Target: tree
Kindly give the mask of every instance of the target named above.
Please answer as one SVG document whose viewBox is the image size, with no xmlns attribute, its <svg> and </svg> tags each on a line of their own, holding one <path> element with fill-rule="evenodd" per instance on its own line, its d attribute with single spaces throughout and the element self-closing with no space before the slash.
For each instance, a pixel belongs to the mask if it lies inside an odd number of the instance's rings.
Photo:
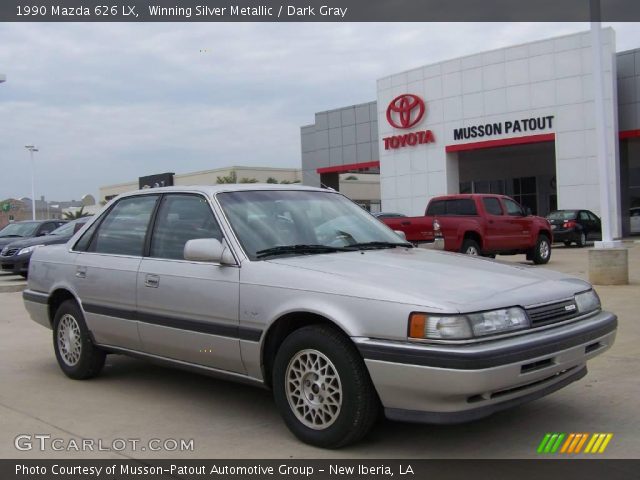
<svg viewBox="0 0 640 480">
<path fill-rule="evenodd" d="M 72 212 L 71 211 L 65 212 L 63 214 L 65 220 L 74 220 L 85 217 L 92 215 L 90 213 L 84 212 L 84 206 L 82 206 L 79 210 Z"/>
<path fill-rule="evenodd" d="M 273 177 L 268 177 L 268 180 L 267 178 L 266 183 L 271 184 L 277 184 L 279 183 L 278 180 Z"/>
<path fill-rule="evenodd" d="M 350 175 L 343 179 L 346 180 L 358 180 L 358 178 L 354 175 Z"/>
<path fill-rule="evenodd" d="M 238 183 L 244 184 L 249 183 L 258 183 L 258 180 L 254 178 L 242 177 Z"/>
<path fill-rule="evenodd" d="M 229 175 L 225 176 L 218 176 L 216 180 L 216 183 L 221 184 L 233 184 L 237 183 L 237 175 L 235 171 L 236 170 L 232 170 Z"/>
</svg>

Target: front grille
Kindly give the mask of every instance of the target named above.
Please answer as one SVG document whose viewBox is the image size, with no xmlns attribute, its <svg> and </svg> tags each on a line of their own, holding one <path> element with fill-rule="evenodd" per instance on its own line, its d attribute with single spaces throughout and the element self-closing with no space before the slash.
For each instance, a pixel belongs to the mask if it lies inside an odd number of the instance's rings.
<svg viewBox="0 0 640 480">
<path fill-rule="evenodd" d="M 579 315 L 576 303 L 573 299 L 526 309 L 526 311 L 531 321 L 531 327 L 538 327 L 555 323 L 571 319 Z"/>
<path fill-rule="evenodd" d="M 2 256 L 12 256 L 16 254 L 19 250 L 19 248 L 10 248 L 10 249 L 2 251 Z"/>
</svg>

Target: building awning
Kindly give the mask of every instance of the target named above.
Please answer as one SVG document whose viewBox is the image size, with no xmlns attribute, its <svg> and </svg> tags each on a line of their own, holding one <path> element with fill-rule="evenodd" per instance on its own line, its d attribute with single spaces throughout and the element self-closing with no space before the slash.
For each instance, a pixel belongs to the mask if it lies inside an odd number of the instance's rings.
<svg viewBox="0 0 640 480">
<path fill-rule="evenodd" d="M 535 143 L 551 142 L 555 140 L 555 136 L 554 132 L 549 134 L 529 135 L 528 136 L 514 137 L 502 139 L 451 145 L 445 146 L 446 153 L 465 151 L 502 147 L 516 145 L 532 144 Z"/>
<path fill-rule="evenodd" d="M 358 172 L 357 171 L 375 168 L 380 168 L 380 161 L 371 161 L 369 162 L 340 165 L 319 168 L 315 171 L 320 174 L 335 173 Z"/>
<path fill-rule="evenodd" d="M 635 129 L 637 130 L 628 130 L 619 132 L 619 138 L 621 139 L 640 138 L 640 129 Z"/>
</svg>

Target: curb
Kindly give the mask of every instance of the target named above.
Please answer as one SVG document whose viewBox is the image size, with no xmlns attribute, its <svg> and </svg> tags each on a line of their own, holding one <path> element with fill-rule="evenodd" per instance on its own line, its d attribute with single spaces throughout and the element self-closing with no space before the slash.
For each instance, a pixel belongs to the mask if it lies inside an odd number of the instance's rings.
<svg viewBox="0 0 640 480">
<path fill-rule="evenodd" d="M 5 293 L 20 292 L 26 289 L 26 283 L 24 284 L 4 285 L 0 285 L 0 293 Z"/>
</svg>

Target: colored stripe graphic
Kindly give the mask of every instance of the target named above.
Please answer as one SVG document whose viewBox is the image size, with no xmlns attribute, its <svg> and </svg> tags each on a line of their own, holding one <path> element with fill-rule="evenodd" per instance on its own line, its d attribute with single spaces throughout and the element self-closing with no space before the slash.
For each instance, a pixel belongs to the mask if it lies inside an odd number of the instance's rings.
<svg viewBox="0 0 640 480">
<path fill-rule="evenodd" d="M 608 433 L 595 433 L 592 437 L 584 452 L 593 454 L 598 453 L 603 453 L 606 449 L 614 434 Z"/>
<path fill-rule="evenodd" d="M 605 451 L 613 436 L 613 433 L 571 433 L 567 434 L 554 432 L 545 434 L 537 449 L 537 453 L 542 454 L 553 454 L 557 453 L 566 454 L 575 454 L 584 453 L 599 454 Z"/>
</svg>

